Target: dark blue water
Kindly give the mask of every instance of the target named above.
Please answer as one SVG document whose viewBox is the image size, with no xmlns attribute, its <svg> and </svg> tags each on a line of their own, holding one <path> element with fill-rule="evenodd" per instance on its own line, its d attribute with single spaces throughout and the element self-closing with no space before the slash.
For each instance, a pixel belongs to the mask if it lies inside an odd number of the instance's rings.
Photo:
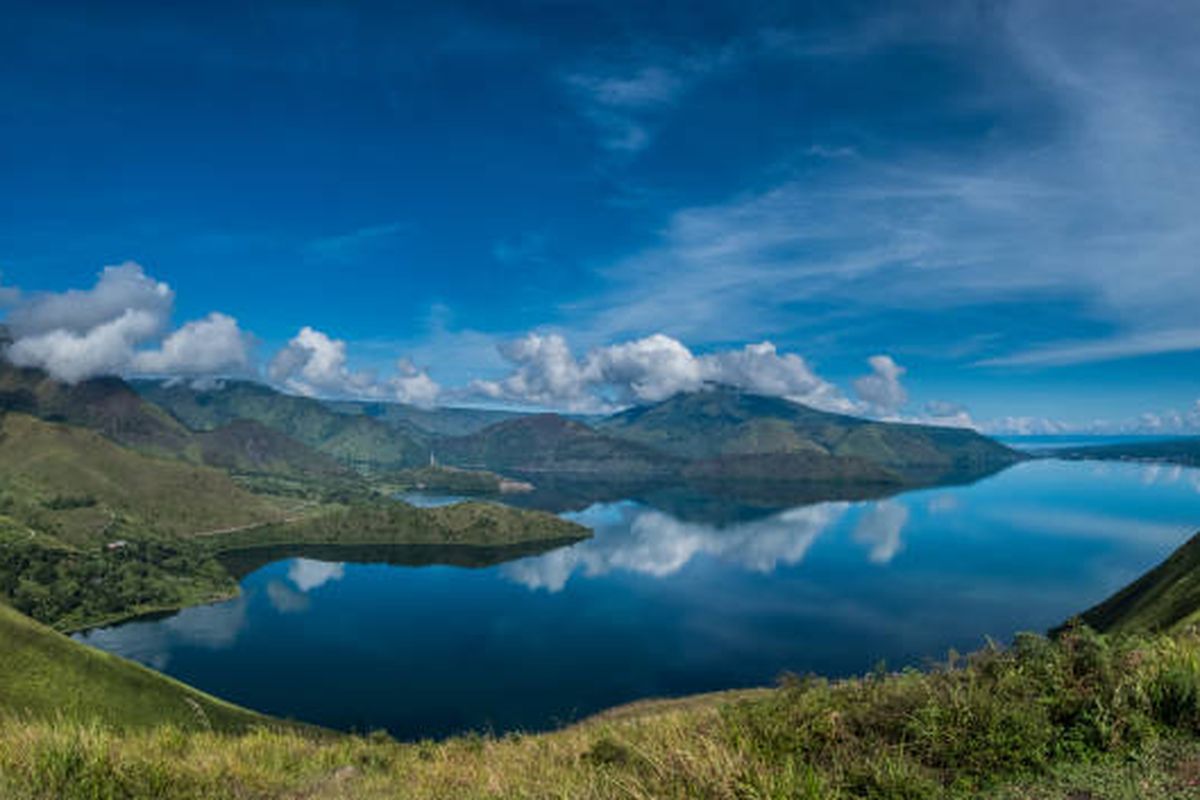
<svg viewBox="0 0 1200 800">
<path fill-rule="evenodd" d="M 1200 471 L 1168 467 L 1047 461 L 1026 463 L 971 486 L 917 491 L 878 501 L 822 503 L 781 510 L 758 510 L 678 497 L 657 507 L 632 501 L 598 503 L 568 516 L 596 529 L 594 539 L 571 547 L 486 567 L 360 564 L 301 558 L 278 559 L 246 575 L 239 599 L 84 634 L 83 641 L 141 661 L 212 693 L 257 710 L 343 729 L 386 729 L 403 738 L 436 736 L 469 729 L 545 729 L 633 699 L 770 683 L 783 671 L 844 675 L 866 672 L 883 659 L 893 668 L 943 657 L 948 649 L 973 650 L 990 637 L 1004 642 L 1019 630 L 1044 630 L 1107 596 L 1159 561 L 1200 527 Z M 410 560 L 421 563 L 440 556 L 425 551 Z"/>
</svg>

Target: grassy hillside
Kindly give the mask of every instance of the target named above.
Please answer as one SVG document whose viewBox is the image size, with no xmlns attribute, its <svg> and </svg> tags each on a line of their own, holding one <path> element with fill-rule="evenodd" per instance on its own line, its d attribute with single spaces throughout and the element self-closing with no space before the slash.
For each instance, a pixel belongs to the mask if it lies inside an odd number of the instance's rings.
<svg viewBox="0 0 1200 800">
<path fill-rule="evenodd" d="M 638 443 L 627 441 L 596 431 L 584 424 L 553 414 L 540 414 L 501 422 L 469 436 L 438 440 L 434 446 L 438 459 L 446 463 L 477 469 L 491 469 L 503 472 L 571 474 L 583 476 L 615 475 L 623 477 L 663 475 L 679 471 L 679 460 Z"/>
<path fill-rule="evenodd" d="M 257 421 L 240 419 L 210 430 L 194 434 L 194 444 L 201 462 L 235 473 L 252 474 L 265 474 L 319 481 L 339 481 L 351 478 L 350 471 L 330 455 L 320 452 Z"/>
<path fill-rule="evenodd" d="M 401 428 L 406 431 L 417 430 L 429 436 L 460 436 L 472 434 L 494 424 L 527 415 L 521 412 L 487 409 L 448 407 L 425 408 L 401 403 L 350 401 L 330 401 L 325 404 L 341 413 L 363 415 Z"/>
<path fill-rule="evenodd" d="M 339 413 L 318 400 L 283 394 L 263 385 L 245 381 L 229 381 L 212 389 L 198 389 L 182 384 L 169 384 L 153 381 L 135 381 L 134 386 L 143 397 L 165 410 L 193 430 L 206 432 L 239 420 L 253 420 L 333 457 L 342 463 L 368 467 L 395 467 L 418 466 L 427 462 L 429 451 L 413 430 L 404 430 L 366 416 Z"/>
<path fill-rule="evenodd" d="M 1073 631 L 1056 643 L 1027 635 L 1008 651 L 988 650 L 926 673 L 912 672 L 831 683 L 816 679 L 787 681 L 781 688 L 638 704 L 554 733 L 529 736 L 465 736 L 438 743 L 400 744 L 379 736 L 320 739 L 298 732 L 260 730 L 245 734 L 195 732 L 192 720 L 176 721 L 178 701 L 170 692 L 161 697 L 165 727 L 127 732 L 76 721 L 86 713 L 50 720 L 57 689 L 33 688 L 34 697 L 52 695 L 44 710 L 25 723 L 0 722 L 0 796 L 14 800 L 53 798 L 355 798 L 707 798 L 714 800 L 757 798 L 963 798 L 1082 800 L 1199 797 L 1200 641 L 1187 637 L 1112 641 Z M 78 683 L 78 651 L 57 657 L 65 672 L 57 680 Z M 0 672 L 11 672 L 10 661 L 0 661 Z"/>
<path fill-rule="evenodd" d="M 1192 437 L 1149 442 L 1142 442 L 1054 449 L 1048 453 L 1051 457 L 1074 460 L 1113 460 L 1143 462 L 1171 463 L 1187 466 L 1200 466 L 1200 437 Z"/>
<path fill-rule="evenodd" d="M 702 391 L 680 394 L 656 404 L 632 408 L 596 423 L 597 429 L 612 436 L 636 442 L 682 459 L 708 461 L 710 474 L 717 475 L 725 463 L 733 474 L 751 464 L 744 457 L 785 454 L 802 457 L 793 459 L 797 478 L 811 473 L 842 476 L 846 479 L 880 480 L 883 470 L 908 482 L 920 483 L 991 471 L 1016 462 L 1021 457 L 1014 451 L 971 430 L 878 422 L 823 412 L 784 399 L 751 394 L 727 387 L 716 387 Z M 848 459 L 843 464 L 825 459 Z"/>
<path fill-rule="evenodd" d="M 1200 533 L 1178 549 L 1161 564 L 1113 596 L 1084 613 L 1081 618 L 1091 627 L 1104 632 L 1153 632 L 1177 630 L 1200 621 Z"/>
<path fill-rule="evenodd" d="M 53 379 L 40 369 L 15 367 L 0 357 L 0 410 L 15 411 L 55 422 L 64 422 L 93 430 L 121 444 L 147 451 L 163 454 L 177 454 L 183 452 L 191 441 L 186 428 L 164 411 L 146 402 L 127 384 L 119 378 L 97 378 L 70 385 Z"/>
<path fill-rule="evenodd" d="M 21 413 L 0 414 L 0 512 L 71 545 L 97 545 L 123 536 L 153 534 L 176 535 L 263 522 L 280 516 L 272 502 L 242 490 L 224 472 L 146 455 L 120 446 L 100 434 L 75 426 L 46 422 Z"/>
<path fill-rule="evenodd" d="M 141 666 L 79 644 L 0 604 L 0 705 L 5 713 L 16 715 L 23 721 L 54 721 L 71 726 L 95 722 L 117 730 L 143 729 L 169 725 L 184 731 L 242 731 L 272 722 L 266 717 L 218 700 Z M 10 736 L 20 728 L 13 722 L 1 725 Z"/>
</svg>

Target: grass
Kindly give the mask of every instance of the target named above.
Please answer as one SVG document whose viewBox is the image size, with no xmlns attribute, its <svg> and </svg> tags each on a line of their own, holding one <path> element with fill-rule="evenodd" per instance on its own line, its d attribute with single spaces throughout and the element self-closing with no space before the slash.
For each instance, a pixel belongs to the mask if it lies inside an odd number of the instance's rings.
<svg viewBox="0 0 1200 800">
<path fill-rule="evenodd" d="M 99 725 L 117 735 L 130 730 L 170 726 L 180 731 L 247 731 L 253 727 L 274 725 L 269 718 L 226 703 L 143 667 L 77 643 L 0 604 L 0 708 L 23 721 L 49 721 L 67 728 L 77 724 Z M 3 725 L 4 736 L 23 726 L 11 719 Z"/>
<path fill-rule="evenodd" d="M 1168 631 L 1188 626 L 1200 619 L 1200 534 L 1197 534 L 1173 553 L 1162 563 L 1111 597 L 1084 613 L 1081 618 L 1090 626 L 1103 632 Z"/>
<path fill-rule="evenodd" d="M 97 433 L 79 427 L 42 421 L 22 413 L 0 414 L 0 513 L 67 544 L 81 546 L 96 545 L 132 534 L 183 535 L 191 531 L 269 521 L 280 516 L 274 502 L 240 489 L 227 474 L 215 469 L 190 465 L 171 459 L 153 457 L 124 448 Z"/>
<path fill-rule="evenodd" d="M 1108 638 L 1074 628 L 1055 641 L 1024 635 L 1009 650 L 991 648 L 930 671 L 881 674 L 840 682 L 794 678 L 775 689 L 638 704 L 550 734 L 466 735 L 440 742 L 399 743 L 380 735 L 323 737 L 299 730 L 255 728 L 243 733 L 200 730 L 188 721 L 121 729 L 78 713 L 65 716 L 48 713 L 0 722 L 0 796 L 7 798 L 425 798 L 857 798 L 971 798 L 1073 800 L 1200 797 L 1200 638 L 1189 634 L 1140 638 Z"/>
</svg>

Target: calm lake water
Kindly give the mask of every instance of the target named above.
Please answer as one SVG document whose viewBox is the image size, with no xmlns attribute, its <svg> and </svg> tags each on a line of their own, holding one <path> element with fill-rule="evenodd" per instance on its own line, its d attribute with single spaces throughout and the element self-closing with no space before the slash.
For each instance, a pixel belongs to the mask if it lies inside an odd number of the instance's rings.
<svg viewBox="0 0 1200 800">
<path fill-rule="evenodd" d="M 920 664 L 1025 630 L 1044 630 L 1109 595 L 1166 556 L 1200 527 L 1200 470 L 1137 465 L 1040 461 L 1023 464 L 973 485 L 915 491 L 876 501 L 819 503 L 773 510 L 669 493 L 658 499 L 602 501 L 565 515 L 595 529 L 594 540 L 489 566 L 453 566 L 428 562 L 473 563 L 460 553 L 417 552 L 388 555 L 397 564 L 336 562 L 331 552 L 279 554 L 244 577 L 239 599 L 82 634 L 80 640 L 157 668 L 184 681 L 249 708 L 341 729 L 384 729 L 408 739 L 472 730 L 546 729 L 634 699 L 771 683 L 783 671 L 846 675 L 866 672 L 882 659 L 891 667 Z M 343 557 L 381 560 L 366 550 Z"/>
</svg>

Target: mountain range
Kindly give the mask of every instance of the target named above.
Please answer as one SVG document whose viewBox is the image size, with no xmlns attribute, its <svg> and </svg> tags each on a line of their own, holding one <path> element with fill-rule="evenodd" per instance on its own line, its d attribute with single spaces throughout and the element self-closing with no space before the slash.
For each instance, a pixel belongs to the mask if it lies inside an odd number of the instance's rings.
<svg viewBox="0 0 1200 800">
<path fill-rule="evenodd" d="M 573 476 L 586 479 L 792 482 L 889 485 L 916 485 L 982 475 L 1013 463 L 1021 457 L 1014 451 L 971 430 L 867 420 L 818 410 L 787 400 L 716 385 L 585 422 L 556 414 L 523 414 L 473 409 L 418 409 L 400 404 L 328 402 L 282 394 L 263 385 L 237 380 L 210 388 L 142 381 L 133 385 L 146 398 L 194 431 L 208 431 L 245 419 L 261 423 L 343 463 L 374 468 L 398 468 L 436 461 L 449 465 L 521 475 Z"/>
</svg>

